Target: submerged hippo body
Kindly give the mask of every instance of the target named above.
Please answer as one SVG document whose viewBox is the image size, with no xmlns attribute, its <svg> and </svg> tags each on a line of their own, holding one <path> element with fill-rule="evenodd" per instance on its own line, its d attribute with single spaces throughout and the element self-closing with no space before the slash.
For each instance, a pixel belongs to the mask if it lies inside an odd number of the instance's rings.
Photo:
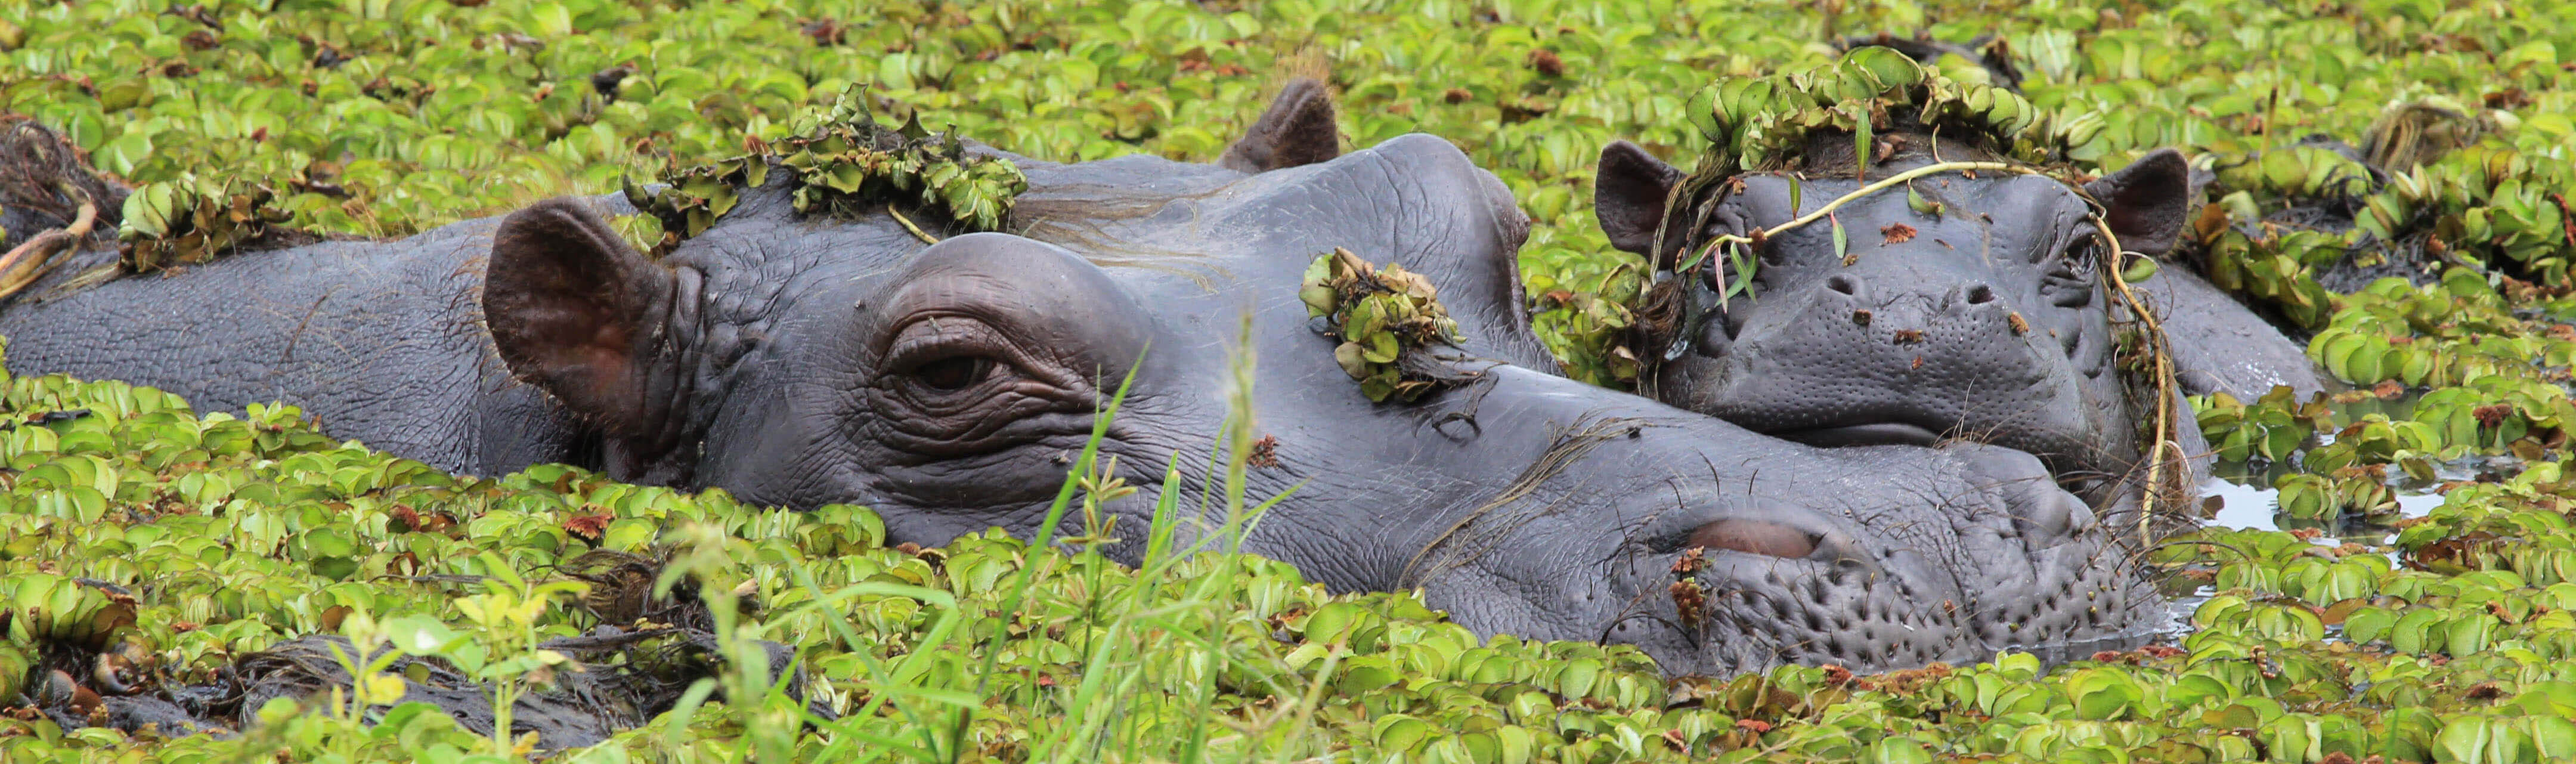
<svg viewBox="0 0 2576 764">
<path fill-rule="evenodd" d="M 561 459 L 641 482 L 728 490 L 746 501 L 803 507 L 847 501 L 875 508 L 893 541 L 935 544 L 991 526 L 1033 534 L 1104 401 L 1134 369 L 1131 387 L 1099 447 L 1150 496 L 1174 459 L 1183 497 L 1208 495 L 1237 361 L 1247 357 L 1262 456 L 1247 480 L 1254 500 L 1286 493 L 1243 543 L 1340 591 L 1422 587 L 1429 602 L 1480 633 L 1636 643 L 1674 673 L 1749 670 L 1793 660 L 1864 668 L 1976 659 L 2001 646 L 2130 643 L 2151 626 L 2155 600 L 2085 509 L 2026 454 L 1984 445 L 1818 449 L 1534 370 L 1551 365 L 1522 318 L 1513 261 L 1528 225 L 1502 184 L 1440 139 L 1410 135 L 1346 156 L 1257 174 L 1143 157 L 1070 165 L 1031 162 L 1012 233 L 952 233 L 928 246 L 883 212 L 859 219 L 805 218 L 791 209 L 785 171 L 661 261 L 644 259 L 603 226 L 598 203 L 563 199 L 397 242 L 333 244 L 236 256 L 177 276 L 126 278 L 61 300 L 0 311 L 12 370 L 137 380 L 187 394 L 211 410 L 278 398 L 306 406 L 330 430 L 436 463 L 487 472 Z M 1476 379 L 1409 404 L 1370 402 L 1336 364 L 1296 293 L 1307 263 L 1335 246 L 1428 275 L 1460 324 L 1459 365 Z M 1111 554 L 1140 555 L 1152 502 L 1133 498 L 1107 507 L 1123 516 Z M 1685 618 L 1674 593 L 1695 585 L 1708 601 Z M 1695 576 L 1673 572 L 1693 547 L 1706 559 Z"/>
<path fill-rule="evenodd" d="M 2142 376 L 2122 373 L 2114 323 L 2128 312 L 2098 277 L 2105 244 L 2077 190 L 2040 174 L 1945 172 L 1910 181 L 1919 202 L 1902 186 L 1855 200 L 1834 213 L 1849 242 L 1838 254 L 1827 221 L 1795 229 L 1759 245 L 1749 295 L 1720 304 L 1714 296 L 1733 268 L 1711 267 L 1679 289 L 1702 310 L 1645 351 L 1670 350 L 1645 387 L 1657 398 L 1764 432 L 1819 445 L 1920 444 L 1957 437 L 2032 451 L 2099 504 L 2134 491 L 2119 480 L 2139 470 L 2154 404 Z M 1718 234 L 1744 235 L 1789 221 L 1857 189 L 1850 135 L 1819 135 L 1809 140 L 1806 172 L 1748 171 L 1675 209 L 1712 205 L 1706 230 L 1696 230 L 1665 202 L 1685 174 L 1623 141 L 1603 151 L 1595 208 L 1614 245 L 1637 253 L 1660 253 L 1664 266 Z M 2304 395 L 2320 389 L 2313 367 L 2295 343 L 2208 283 L 2176 266 L 2134 286 L 2166 330 L 2181 394 L 2225 391 L 2250 399 L 2283 384 Z M 2163 150 L 2086 186 L 2124 250 L 2158 255 L 2171 246 L 2185 221 L 2188 168 L 2177 153 Z M 1897 135 L 1894 149 L 1868 166 L 1870 181 L 1948 159 L 1992 160 L 1981 147 L 1917 132 Z M 2206 455 L 2187 405 L 2174 406 L 2175 444 L 2186 457 Z"/>
</svg>

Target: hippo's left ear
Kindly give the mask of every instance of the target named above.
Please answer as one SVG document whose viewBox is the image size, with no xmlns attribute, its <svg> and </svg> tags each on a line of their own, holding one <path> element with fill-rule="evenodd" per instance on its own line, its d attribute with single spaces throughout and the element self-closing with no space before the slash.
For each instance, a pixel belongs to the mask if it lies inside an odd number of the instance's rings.
<svg viewBox="0 0 2576 764">
<path fill-rule="evenodd" d="M 500 354 L 514 375 L 542 387 L 580 416 L 619 436 L 642 435 L 653 419 L 648 368 L 668 339 L 665 326 L 677 280 L 671 271 L 636 252 L 591 209 L 572 199 L 555 199 L 538 203 L 507 216 L 494 235 L 482 300 L 485 322 Z"/>
<path fill-rule="evenodd" d="M 1335 107 L 1329 88 L 1320 80 L 1301 78 L 1289 83 L 1243 137 L 1231 146 L 1218 163 L 1226 168 L 1252 174 L 1332 160 L 1341 154 Z"/>
<path fill-rule="evenodd" d="M 1673 258 L 1687 237 L 1686 226 L 1678 214 L 1667 215 L 1667 206 L 1674 188 L 1687 177 L 1684 172 L 1650 155 L 1643 147 L 1620 139 L 1606 146 L 1601 153 L 1595 181 L 1595 207 L 1597 221 L 1614 248 L 1643 255 Z M 1661 247 L 1654 246 L 1659 227 L 1664 234 Z M 1653 267 L 1666 268 L 1668 263 L 1656 262 Z"/>
<path fill-rule="evenodd" d="M 2169 148 L 2152 152 L 2131 165 L 2085 185 L 2084 190 L 2106 208 L 2105 220 L 2124 249 L 2150 255 L 2162 254 L 2172 248 L 2188 222 L 2190 166 L 2179 152 Z"/>
</svg>

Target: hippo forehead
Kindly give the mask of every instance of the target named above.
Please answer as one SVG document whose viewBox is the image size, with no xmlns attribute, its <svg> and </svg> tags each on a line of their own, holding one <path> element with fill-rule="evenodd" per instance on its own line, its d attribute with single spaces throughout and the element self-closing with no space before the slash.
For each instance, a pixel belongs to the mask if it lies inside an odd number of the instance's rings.
<svg viewBox="0 0 2576 764">
<path fill-rule="evenodd" d="M 1152 215 L 1105 222 L 1097 236 L 1069 235 L 1054 227 L 1037 226 L 1029 233 L 1109 264 L 1154 266 L 1188 280 L 1218 275 L 1273 284 L 1281 273 L 1301 273 L 1314 257 L 1340 246 L 1377 263 L 1394 262 L 1442 271 L 1454 269 L 1453 261 L 1515 251 L 1529 227 L 1506 188 L 1446 141 L 1412 134 L 1327 162 L 1251 176 L 1203 194 L 1167 198 Z"/>
<path fill-rule="evenodd" d="M 1410 134 L 1330 161 L 1253 175 L 1208 172 L 1206 167 L 1146 156 L 1031 169 L 1032 186 L 1010 233 L 1052 244 L 1112 271 L 1115 282 L 1146 293 L 1223 292 L 1245 284 L 1273 285 L 1280 296 L 1293 298 L 1295 278 L 1315 256 L 1341 246 L 1379 263 L 1396 262 L 1439 276 L 1457 274 L 1463 261 L 1508 259 L 1528 233 L 1528 223 L 1505 187 L 1445 140 Z M 796 217 L 747 195 L 745 209 L 682 248 L 673 261 L 740 277 L 741 283 L 708 290 L 720 300 L 740 302 L 786 299 L 795 281 L 838 293 L 848 290 L 810 274 L 824 273 L 870 286 L 968 266 L 964 261 L 930 271 L 906 266 L 930 247 L 883 216 L 854 220 Z M 1010 268 L 1008 261 L 972 260 L 985 266 Z"/>
<path fill-rule="evenodd" d="M 1212 296 L 1235 308 L 1215 317 L 1230 326 L 1244 308 L 1254 309 L 1260 340 L 1312 341 L 1294 292 L 1312 260 L 1341 247 L 1379 265 L 1396 264 L 1428 276 L 1450 313 L 1459 317 L 1469 351 L 1542 369 L 1551 362 L 1530 340 L 1521 311 L 1514 260 L 1530 226 L 1505 187 L 1446 141 L 1415 134 L 1323 163 L 1256 175 L 1200 197 L 1171 200 L 1152 216 L 1102 226 L 1097 236 L 1039 236 L 1119 270 L 1118 280 L 1154 297 L 1189 300 Z"/>
<path fill-rule="evenodd" d="M 2070 188 L 2051 178 L 2023 173 L 1988 174 L 1972 179 L 1956 173 L 1942 173 L 1878 192 L 1845 205 L 1833 216 L 1846 227 L 1850 250 L 1905 249 L 1980 256 L 1989 266 L 2026 265 L 2040 259 L 2041 249 L 2061 243 L 2088 224 L 2089 205 Z M 1852 179 L 1799 180 L 1784 175 L 1766 173 L 1743 176 L 1746 191 L 1723 200 L 1715 216 L 1714 226 L 1741 230 L 1773 226 L 1790 220 L 1862 186 Z M 1780 262 L 1817 263 L 1833 256 L 1832 221 L 1821 221 L 1784 234 L 1778 242 Z M 1926 202 L 1941 205 L 1936 212 L 1917 210 L 1908 190 Z M 1881 176 L 1911 168 L 1900 163 L 1875 168 Z M 1913 231 L 1900 235 L 1891 226 L 1902 223 Z M 1793 199 L 1802 207 L 1791 209 Z"/>
<path fill-rule="evenodd" d="M 797 220 L 782 216 L 727 224 L 682 251 L 726 283 L 708 288 L 721 313 L 738 323 L 755 319 L 763 305 L 814 302 L 792 312 L 841 317 L 857 302 L 880 314 L 891 296 L 945 294 L 955 302 L 1001 301 L 1023 314 L 1055 313 L 1063 320 L 1104 320 L 1110 306 L 1126 306 L 1125 322 L 1160 326 L 1157 350 L 1177 353 L 1190 344 L 1172 338 L 1234 337 L 1248 311 L 1265 351 L 1302 352 L 1315 340 L 1295 293 L 1307 264 L 1338 246 L 1379 264 L 1395 263 L 1429 276 L 1462 324 L 1470 352 L 1544 369 L 1552 363 L 1526 330 L 1513 263 L 1529 225 L 1506 188 L 1443 139 L 1411 134 L 1321 163 L 1251 175 L 1214 175 L 1200 166 L 1132 156 L 1110 168 L 1077 165 L 1035 168 L 1023 218 L 1005 245 L 998 234 L 978 234 L 971 246 L 927 247 L 888 220 Z M 1060 252 L 1097 267 L 1088 276 L 1031 258 L 1000 252 Z M 995 287 L 941 292 L 911 289 L 906 283 L 926 279 Z M 1120 295 L 1103 303 L 1068 297 L 1033 298 L 1076 287 Z"/>
</svg>

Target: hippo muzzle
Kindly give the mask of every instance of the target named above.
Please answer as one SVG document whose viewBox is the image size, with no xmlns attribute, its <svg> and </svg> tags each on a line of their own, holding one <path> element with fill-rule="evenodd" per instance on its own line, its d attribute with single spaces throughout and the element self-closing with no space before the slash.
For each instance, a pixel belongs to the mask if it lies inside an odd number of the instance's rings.
<svg viewBox="0 0 2576 764">
<path fill-rule="evenodd" d="M 2089 402 L 2087 385 L 2101 385 L 2113 362 L 2112 347 L 2093 331 L 2046 326 L 2038 313 L 1990 284 L 1997 279 L 1941 262 L 1937 244 L 1930 253 L 1891 248 L 1801 287 L 1778 290 L 1705 319 L 1686 352 L 1663 367 L 1666 400 L 1784 438 L 1826 447 L 1893 444 L 1930 445 L 1945 439 L 1966 439 L 2027 451 L 2065 462 L 2099 462 L 2117 444 L 2101 437 L 2117 414 Z"/>
<path fill-rule="evenodd" d="M 1722 422 L 1637 412 L 1622 420 L 1605 411 L 1574 427 L 1560 427 L 1539 463 L 1579 448 L 1578 456 L 1507 505 L 1467 512 L 1468 522 L 1435 539 L 1412 571 L 1430 602 L 1472 628 L 1562 639 L 1604 640 L 1638 645 L 1673 673 L 1727 674 L 1789 663 L 1829 663 L 1863 671 L 1978 659 L 2000 649 L 2084 649 L 2133 644 L 2149 634 L 2156 595 L 2124 560 L 2124 547 L 2083 499 L 2060 488 L 2042 461 L 2025 452 L 1975 443 L 1818 448 L 1758 438 Z M 1487 396 L 1486 409 L 1514 392 L 1507 381 Z M 1486 439 L 1514 438 L 1488 418 Z M 1604 421 L 1626 423 L 1598 433 Z"/>
</svg>

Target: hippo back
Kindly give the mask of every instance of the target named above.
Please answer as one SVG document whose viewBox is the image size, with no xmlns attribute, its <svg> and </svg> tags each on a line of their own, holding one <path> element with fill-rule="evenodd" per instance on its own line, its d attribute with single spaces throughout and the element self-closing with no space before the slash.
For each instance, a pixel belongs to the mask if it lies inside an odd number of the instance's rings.
<svg viewBox="0 0 2576 764">
<path fill-rule="evenodd" d="M 300 406 L 333 433 L 452 470 L 491 472 L 563 457 L 574 444 L 572 423 L 537 390 L 514 382 L 493 353 L 473 305 L 494 221 L 472 219 L 397 241 L 331 241 L 271 251 L 244 253 L 165 275 L 128 276 L 85 289 L 61 290 L 62 283 L 117 257 L 113 250 L 84 251 L 0 308 L 0 336 L 8 337 L 10 371 L 118 379 L 176 392 L 204 411 L 238 411 L 254 403 L 281 401 Z M 596 204 L 622 206 L 623 200 L 603 197 Z"/>
</svg>

